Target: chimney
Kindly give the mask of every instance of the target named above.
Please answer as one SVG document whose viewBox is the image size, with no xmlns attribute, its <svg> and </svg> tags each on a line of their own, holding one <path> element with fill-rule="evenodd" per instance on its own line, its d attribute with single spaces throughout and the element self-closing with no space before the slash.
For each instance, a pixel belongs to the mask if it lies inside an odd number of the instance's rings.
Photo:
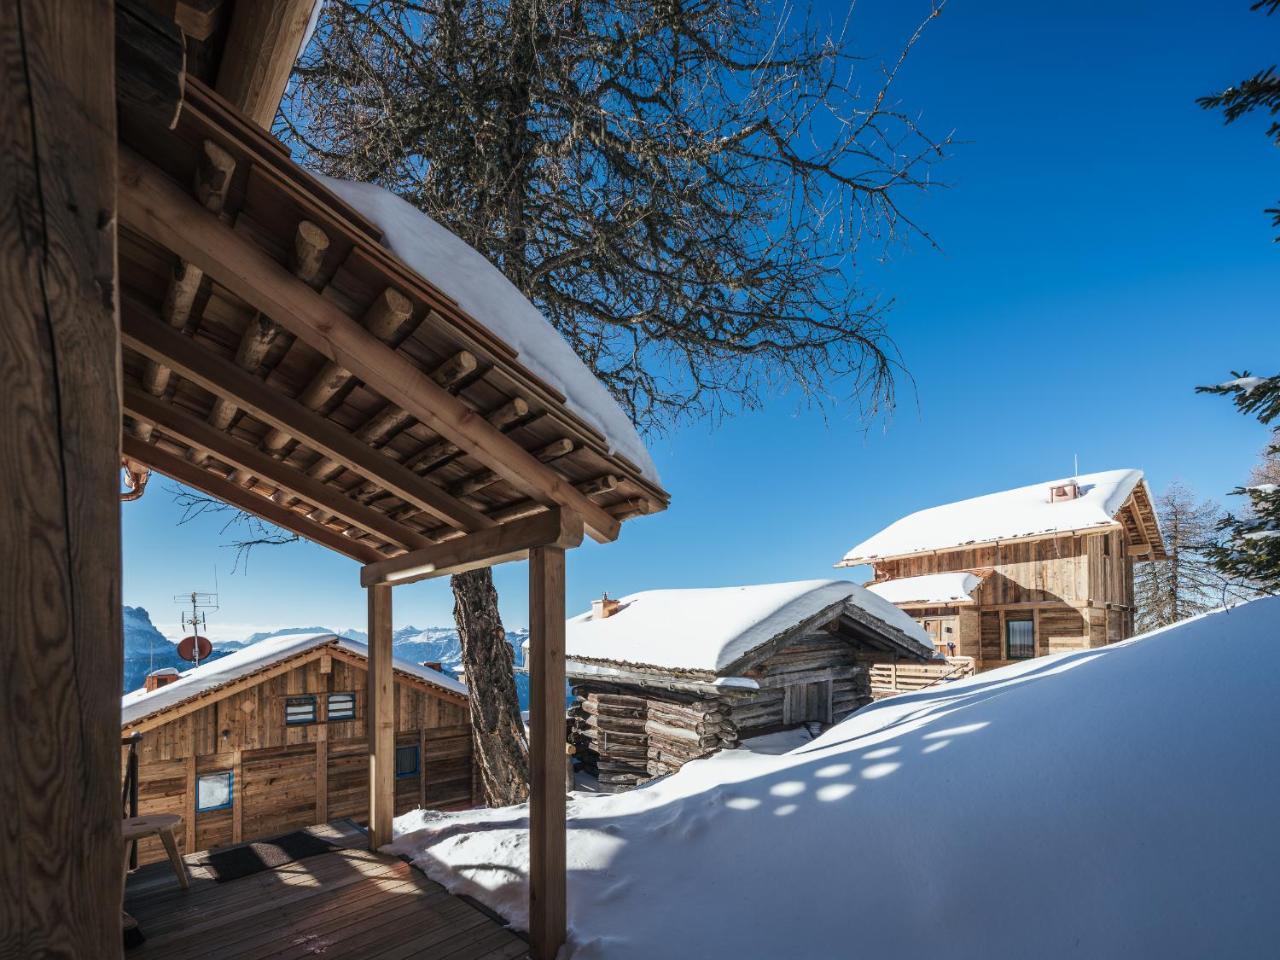
<svg viewBox="0 0 1280 960">
<path fill-rule="evenodd" d="M 423 667 L 439 672 L 443 672 L 441 661 L 424 661 L 422 664 Z"/>
<path fill-rule="evenodd" d="M 1050 502 L 1068 501 L 1076 499 L 1080 496 L 1080 489 L 1075 479 L 1061 484 L 1057 484 L 1050 487 Z"/>
<path fill-rule="evenodd" d="M 608 618 L 614 614 L 619 610 L 620 606 L 619 602 L 608 597 L 607 593 L 603 593 L 601 598 L 592 601 L 592 620 L 600 620 Z"/>
<path fill-rule="evenodd" d="M 175 681 L 179 678 L 179 673 L 174 667 L 156 669 L 145 676 L 144 683 L 144 689 L 148 692 L 154 691 Z"/>
</svg>

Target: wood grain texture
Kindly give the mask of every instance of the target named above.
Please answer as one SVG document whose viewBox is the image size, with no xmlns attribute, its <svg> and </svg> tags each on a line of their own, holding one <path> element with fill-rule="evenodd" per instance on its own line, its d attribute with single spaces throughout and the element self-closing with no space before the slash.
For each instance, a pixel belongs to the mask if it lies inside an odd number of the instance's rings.
<svg viewBox="0 0 1280 960">
<path fill-rule="evenodd" d="M 395 789 L 395 693 L 392 669 L 392 588 L 388 586 L 368 587 L 368 625 L 367 718 L 369 753 L 369 817 L 370 849 L 376 849 L 390 841 Z"/>
<path fill-rule="evenodd" d="M 560 547 L 537 547 L 530 551 L 530 663 L 531 686 L 530 709 L 530 932 L 534 956 L 540 960 L 553 960 L 566 936 L 566 768 L 565 673 L 565 550 Z"/>
<path fill-rule="evenodd" d="M 216 85 L 218 92 L 264 129 L 269 129 L 275 117 L 309 20 L 315 0 L 274 0 L 274 2 L 240 2 L 235 4 L 229 35 L 224 48 Z"/>
<path fill-rule="evenodd" d="M 12 468 L 0 508 L 0 624 L 0 804 L 6 812 L 0 840 L 0 955 L 4 957 L 118 957 L 122 852 L 118 717 L 121 677 L 118 335 L 115 314 L 115 121 L 112 5 L 108 0 L 0 0 L 0 322 L 0 458 Z"/>
</svg>

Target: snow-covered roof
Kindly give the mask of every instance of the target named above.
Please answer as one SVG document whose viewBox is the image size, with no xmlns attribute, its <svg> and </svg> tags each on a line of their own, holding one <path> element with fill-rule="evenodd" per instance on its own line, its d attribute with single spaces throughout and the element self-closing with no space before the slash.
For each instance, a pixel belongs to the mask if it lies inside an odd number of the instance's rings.
<svg viewBox="0 0 1280 960">
<path fill-rule="evenodd" d="M 568 408 L 603 434 L 612 452 L 634 463 L 648 481 L 659 484 L 658 471 L 627 414 L 544 316 L 495 266 L 468 244 L 403 199 L 379 186 L 318 176 L 325 186 L 382 230 L 384 243 L 408 266 L 453 298 L 464 311 L 517 351 L 521 363 L 565 396 Z"/>
<path fill-rule="evenodd" d="M 718 673 L 761 645 L 837 604 L 851 604 L 885 628 L 886 634 L 897 633 L 931 651 L 933 646 L 920 626 L 893 605 L 852 582 L 832 580 L 813 580 L 747 586 L 643 591 L 621 598 L 619 610 L 606 618 L 595 621 L 589 611 L 566 621 L 566 657 L 573 660 L 602 661 L 684 670 Z"/>
<path fill-rule="evenodd" d="M 1274 813 L 1280 789 L 1280 660 L 1256 655 L 1273 644 L 1280 625 L 1280 598 L 1266 598 L 1107 647 L 1042 657 L 941 686 L 880 701 L 789 752 L 770 756 L 748 741 L 638 789 L 615 795 L 574 793 L 567 810 L 568 934 L 561 960 L 648 960 L 662 955 L 724 960 L 746 957 L 826 958 L 852 956 L 970 960 L 1012 956 L 1050 960 L 1275 956 L 1280 918 L 1270 904 L 1280 878 L 1280 825 Z M 452 892 L 476 897 L 520 929 L 528 925 L 528 805 L 454 812 L 415 811 L 397 818 L 391 851 L 405 856 Z M 1219 662 L 1249 665 L 1205 675 L 1206 651 Z"/>
<path fill-rule="evenodd" d="M 358 641 L 328 633 L 288 635 L 257 642 L 224 657 L 207 662 L 181 674 L 178 679 L 153 691 L 137 689 L 122 696 L 122 726 L 128 726 L 156 713 L 170 708 L 317 647 L 330 644 L 364 658 L 368 656 L 367 645 Z M 467 696 L 467 686 L 439 672 L 396 657 L 393 661 L 394 669 L 456 694 Z"/>
<path fill-rule="evenodd" d="M 972 572 L 960 571 L 901 578 L 866 585 L 869 591 L 894 604 L 926 604 L 947 605 L 972 602 L 974 592 L 982 582 L 982 577 Z"/>
<path fill-rule="evenodd" d="M 1134 489 L 1144 483 L 1142 470 L 1123 469 L 1076 476 L 1081 495 L 1074 499 L 1050 502 L 1050 488 L 1072 483 L 1073 477 L 1048 480 L 1022 487 L 918 511 L 899 520 L 849 550 L 838 566 L 850 566 L 895 556 L 946 549 L 1015 538 L 1081 530 L 1111 525 Z"/>
</svg>

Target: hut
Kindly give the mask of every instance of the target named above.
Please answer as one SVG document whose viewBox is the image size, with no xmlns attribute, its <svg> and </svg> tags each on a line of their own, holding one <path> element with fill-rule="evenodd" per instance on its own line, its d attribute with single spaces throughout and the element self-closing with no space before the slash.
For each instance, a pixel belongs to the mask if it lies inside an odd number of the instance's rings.
<svg viewBox="0 0 1280 960">
<path fill-rule="evenodd" d="M 893 605 L 850 582 L 817 580 L 723 588 L 652 590 L 594 602 L 593 609 L 566 623 L 566 668 L 575 700 L 572 712 L 573 734 L 582 761 L 598 775 L 602 788 L 615 791 L 676 770 L 686 762 L 738 744 L 743 739 L 811 722 L 836 723 L 871 700 L 867 668 L 878 662 L 928 661 L 934 654 L 922 629 Z"/>
<path fill-rule="evenodd" d="M 871 565 L 874 575 L 867 588 L 911 615 L 926 630 L 936 650 L 979 671 L 1036 656 L 1095 647 L 1125 639 L 1134 633 L 1134 561 L 1165 558 L 1165 549 L 1150 493 L 1141 470 L 1122 469 L 1047 481 L 922 510 L 901 519 L 851 548 L 836 566 Z"/>
<path fill-rule="evenodd" d="M 183 822 L 176 839 L 184 853 L 220 847 L 343 818 L 367 822 L 369 801 L 368 751 L 367 646 L 358 641 L 323 633 L 270 638 L 185 672 L 155 671 L 145 686 L 122 697 L 123 767 L 137 782 L 137 815 L 178 814 Z M 467 687 L 435 669 L 393 658 L 395 689 L 395 814 L 419 807 L 450 809 L 472 804 L 474 773 Z M 141 842 L 137 860 L 143 864 L 166 857 L 157 838 Z"/>
<path fill-rule="evenodd" d="M 563 647 L 565 554 L 585 537 L 610 543 L 631 517 L 666 509 L 668 498 L 627 415 L 543 316 L 485 259 L 400 200 L 373 187 L 322 181 L 302 168 L 270 130 L 291 70 L 319 8 L 315 1 L 84 0 L 74 4 L 0 4 L 11 56 L 0 115 L 7 137 L 0 244 L 0 318 L 8 363 L 0 420 L 16 468 L 0 516 L 11 541 L 0 560 L 0 609 L 6 610 L 6 696 L 0 698 L 0 764 L 7 772 L 8 843 L 0 847 L 0 879 L 23 895 L 11 922 L 0 927 L 0 956 L 119 956 L 123 834 L 118 732 L 122 691 L 121 499 L 135 499 L 149 468 L 352 560 L 352 585 L 368 602 L 369 844 L 374 851 L 389 840 L 395 793 L 391 623 L 394 586 L 519 558 L 529 559 L 531 654 L 530 936 L 536 957 L 554 958 L 565 937 Z"/>
</svg>

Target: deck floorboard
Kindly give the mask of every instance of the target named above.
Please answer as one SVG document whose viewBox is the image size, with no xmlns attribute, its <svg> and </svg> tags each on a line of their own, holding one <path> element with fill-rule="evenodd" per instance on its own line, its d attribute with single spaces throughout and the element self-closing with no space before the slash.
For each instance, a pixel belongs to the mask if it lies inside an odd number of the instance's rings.
<svg viewBox="0 0 1280 960">
<path fill-rule="evenodd" d="M 321 956 L 329 960 L 527 960 L 529 947 L 524 940 L 469 903 L 449 894 L 445 889 L 400 859 L 364 849 L 364 834 L 346 822 L 311 829 L 338 845 L 333 851 L 221 884 L 213 879 L 205 866 L 207 854 L 197 853 L 186 858 L 191 874 L 191 889 L 182 891 L 167 863 L 150 864 L 129 876 L 124 906 L 138 922 L 146 942 L 126 952 L 126 960 L 296 960 Z"/>
</svg>

